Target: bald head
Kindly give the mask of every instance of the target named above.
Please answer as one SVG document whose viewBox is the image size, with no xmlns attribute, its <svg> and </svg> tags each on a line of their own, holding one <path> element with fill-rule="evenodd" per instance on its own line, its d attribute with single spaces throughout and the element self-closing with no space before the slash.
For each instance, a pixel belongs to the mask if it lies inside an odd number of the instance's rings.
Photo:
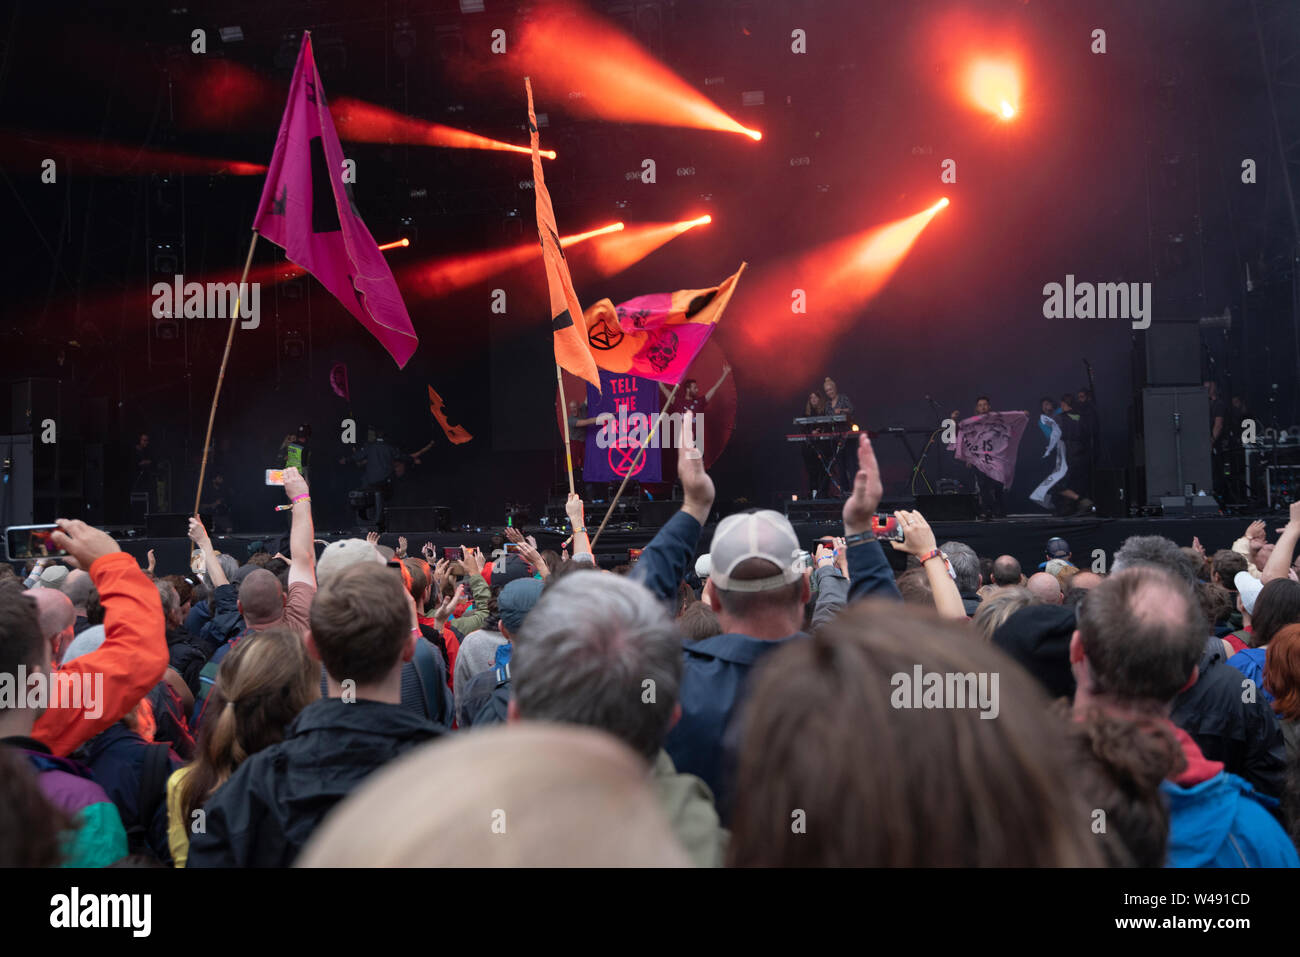
<svg viewBox="0 0 1300 957">
<path fill-rule="evenodd" d="M 1028 579 L 1027 587 L 1034 596 L 1049 604 L 1061 604 L 1063 597 L 1062 591 L 1059 583 L 1055 577 L 1044 572 L 1037 572 Z"/>
<path fill-rule="evenodd" d="M 249 573 L 240 584 L 238 596 L 239 607 L 246 623 L 250 626 L 266 625 L 280 620 L 284 614 L 284 596 L 278 578 L 272 573 L 264 569 L 258 569 Z"/>
<path fill-rule="evenodd" d="M 84 615 L 87 601 L 93 585 L 89 575 L 85 570 L 75 569 L 69 573 L 60 589 L 70 600 L 76 612 Z"/>
<path fill-rule="evenodd" d="M 66 644 L 72 639 L 76 615 L 72 603 L 65 594 L 55 589 L 32 589 L 23 593 L 36 603 L 38 620 L 42 637 L 50 641 L 57 661 Z"/>
<path fill-rule="evenodd" d="M 1017 559 L 1009 555 L 1003 555 L 994 560 L 992 571 L 992 579 L 994 584 L 1002 586 L 1020 585 L 1022 574 L 1021 565 Z"/>
<path fill-rule="evenodd" d="M 1090 571 L 1080 571 L 1071 577 L 1069 584 L 1070 591 L 1085 591 L 1095 587 L 1104 581 L 1101 575 Z"/>
</svg>

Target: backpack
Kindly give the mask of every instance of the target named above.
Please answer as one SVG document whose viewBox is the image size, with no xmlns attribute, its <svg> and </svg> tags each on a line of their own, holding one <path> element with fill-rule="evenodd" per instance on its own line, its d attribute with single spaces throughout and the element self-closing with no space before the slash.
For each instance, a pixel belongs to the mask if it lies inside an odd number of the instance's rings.
<svg viewBox="0 0 1300 957">
<path fill-rule="evenodd" d="M 136 823 L 126 829 L 129 855 L 144 855 L 154 858 L 159 857 L 150 844 L 150 830 L 159 807 L 164 804 L 166 795 L 166 784 L 171 771 L 169 752 L 171 747 L 165 743 L 146 744 L 140 774 L 137 800 L 138 812 Z"/>
</svg>

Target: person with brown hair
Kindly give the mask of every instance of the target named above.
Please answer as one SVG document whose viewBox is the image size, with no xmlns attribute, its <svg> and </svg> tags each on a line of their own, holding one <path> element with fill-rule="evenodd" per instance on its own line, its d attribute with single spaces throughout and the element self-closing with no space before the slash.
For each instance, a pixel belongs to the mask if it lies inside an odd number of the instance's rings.
<svg viewBox="0 0 1300 957">
<path fill-rule="evenodd" d="M 677 617 L 676 626 L 685 641 L 690 642 L 702 640 L 722 633 L 722 628 L 714 611 L 708 604 L 702 601 L 695 601 L 687 605 Z"/>
<path fill-rule="evenodd" d="M 1283 812 L 1293 841 L 1300 841 L 1300 624 L 1290 624 L 1281 628 L 1269 643 L 1263 671 L 1264 681 L 1272 691 L 1274 696 L 1272 707 L 1277 716 L 1285 743 L 1287 756 L 1287 775 L 1282 801 Z"/>
<path fill-rule="evenodd" d="M 1027 606 L 1041 602 L 1027 587 L 1014 585 L 999 586 L 997 591 L 981 603 L 973 618 L 974 628 L 984 642 L 991 642 L 994 634 L 1014 613 Z"/>
<path fill-rule="evenodd" d="M 1067 725 L 1046 715 L 1047 699 L 1024 673 L 996 649 L 970 638 L 968 628 L 928 612 L 883 602 L 869 602 L 848 609 L 808 641 L 787 643 L 755 675 L 742 726 L 730 860 L 733 866 L 1095 866 L 1105 863 L 1065 758 Z M 952 695 L 937 703 L 929 696 L 933 678 Z"/>
<path fill-rule="evenodd" d="M 404 663 L 412 659 L 419 639 L 414 604 L 400 577 L 383 565 L 364 561 L 338 572 L 319 590 L 311 611 L 311 630 L 306 639 L 307 652 L 325 667 L 329 697 L 308 704 L 288 728 L 285 740 L 249 757 L 204 805 L 206 831 L 192 835 L 188 866 L 289 866 L 325 815 L 375 769 L 442 733 L 441 727 L 401 707 L 401 676 Z"/>
<path fill-rule="evenodd" d="M 657 803 L 643 759 L 613 736 L 591 728 L 533 722 L 490 727 L 426 746 L 375 775 L 346 800 L 313 837 L 296 864 L 305 867 L 688 867 L 690 861 L 675 840 Z"/>
<path fill-rule="evenodd" d="M 1071 638 L 1069 653 L 1077 684 L 1073 712 L 1081 721 L 1093 720 L 1095 711 L 1149 729 L 1151 733 L 1172 734 L 1182 750 L 1182 759 L 1160 786 L 1170 807 L 1169 864 L 1176 867 L 1300 866 L 1300 856 L 1269 811 L 1278 802 L 1257 792 L 1248 782 L 1224 770 L 1223 763 L 1207 759 L 1190 734 L 1169 720 L 1171 701 L 1197 680 L 1198 664 L 1206 643 L 1204 619 L 1188 579 L 1152 565 L 1136 565 L 1117 572 L 1092 590 L 1080 608 L 1078 626 Z"/>
<path fill-rule="evenodd" d="M 175 867 L 184 867 L 189 850 L 189 830 L 195 820 L 195 814 L 247 757 L 283 740 L 288 727 L 307 704 L 319 698 L 320 665 L 309 657 L 299 636 L 291 628 L 281 627 L 258 632 L 238 644 L 222 662 L 212 694 L 210 718 L 203 725 L 194 762 L 172 773 L 167 783 L 168 841 Z"/>
</svg>

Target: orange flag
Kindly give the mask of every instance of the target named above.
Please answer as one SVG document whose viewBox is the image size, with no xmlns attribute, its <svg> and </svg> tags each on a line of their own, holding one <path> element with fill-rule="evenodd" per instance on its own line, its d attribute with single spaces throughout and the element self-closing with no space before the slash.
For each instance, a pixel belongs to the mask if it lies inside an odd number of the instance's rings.
<svg viewBox="0 0 1300 957">
<path fill-rule="evenodd" d="M 550 295 L 555 360 L 560 367 L 600 389 L 600 377 L 582 326 L 583 311 L 578 301 L 564 253 L 561 246 L 551 199 L 544 182 L 539 145 L 539 138 L 530 79 L 525 77 L 527 96 L 537 222 Z"/>
<path fill-rule="evenodd" d="M 457 445 L 466 443 L 472 439 L 472 435 L 460 425 L 453 426 L 449 424 L 444 406 L 444 402 L 437 392 L 431 386 L 427 386 L 430 402 L 430 409 L 450 442 Z"/>
</svg>

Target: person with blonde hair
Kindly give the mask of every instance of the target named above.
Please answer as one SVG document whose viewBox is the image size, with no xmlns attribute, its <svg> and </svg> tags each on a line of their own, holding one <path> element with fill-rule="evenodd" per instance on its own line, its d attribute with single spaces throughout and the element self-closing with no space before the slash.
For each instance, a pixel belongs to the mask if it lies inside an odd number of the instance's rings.
<svg viewBox="0 0 1300 957">
<path fill-rule="evenodd" d="M 296 863 L 303 867 L 687 867 L 690 861 L 674 837 L 654 795 L 644 759 L 611 735 L 591 728 L 542 722 L 495 726 L 423 746 L 371 777 L 325 820 Z"/>
<path fill-rule="evenodd" d="M 1002 586 L 982 602 L 973 617 L 973 623 L 983 641 L 991 642 L 994 634 L 1011 616 L 1024 607 L 1041 602 L 1028 588 L 1021 586 Z"/>
<path fill-rule="evenodd" d="M 167 783 L 168 841 L 175 866 L 184 868 L 189 850 L 190 829 L 195 813 L 249 756 L 283 740 L 288 727 L 307 704 L 319 698 L 320 666 L 310 658 L 297 632 L 286 626 L 255 633 L 234 646 L 221 664 L 213 691 L 212 706 L 202 727 L 195 762 L 173 772 Z"/>
</svg>

